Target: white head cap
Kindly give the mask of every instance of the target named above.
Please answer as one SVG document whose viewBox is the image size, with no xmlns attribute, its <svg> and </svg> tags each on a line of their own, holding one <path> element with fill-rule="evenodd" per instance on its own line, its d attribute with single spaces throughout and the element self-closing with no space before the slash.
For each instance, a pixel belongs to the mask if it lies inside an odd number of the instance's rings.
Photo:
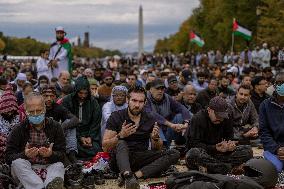
<svg viewBox="0 0 284 189">
<path fill-rule="evenodd" d="M 61 26 L 59 26 L 55 28 L 55 31 L 61 31 L 65 32 L 64 28 Z"/>
<path fill-rule="evenodd" d="M 267 43 L 263 43 L 263 47 L 267 47 Z"/>
</svg>

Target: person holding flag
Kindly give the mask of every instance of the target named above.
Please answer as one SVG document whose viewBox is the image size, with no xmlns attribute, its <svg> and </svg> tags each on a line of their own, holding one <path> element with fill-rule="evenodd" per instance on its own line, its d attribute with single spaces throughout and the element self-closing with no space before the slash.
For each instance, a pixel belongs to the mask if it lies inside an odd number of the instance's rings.
<svg viewBox="0 0 284 189">
<path fill-rule="evenodd" d="M 58 78 L 61 71 L 67 71 L 71 72 L 72 70 L 72 56 L 71 45 L 68 39 L 66 37 L 65 39 L 66 33 L 63 27 L 60 26 L 55 28 L 56 34 L 56 40 L 55 42 L 51 44 L 49 56 L 49 60 L 48 66 L 51 71 L 52 77 L 56 77 Z"/>
</svg>

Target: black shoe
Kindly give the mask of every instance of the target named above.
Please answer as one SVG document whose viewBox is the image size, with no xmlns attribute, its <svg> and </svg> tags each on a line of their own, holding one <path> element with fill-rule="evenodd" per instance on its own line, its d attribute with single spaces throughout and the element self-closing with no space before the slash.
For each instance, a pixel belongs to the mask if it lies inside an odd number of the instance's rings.
<svg viewBox="0 0 284 189">
<path fill-rule="evenodd" d="M 101 185 L 105 184 L 105 181 L 104 176 L 102 171 L 93 170 L 89 173 L 87 173 L 94 176 L 94 181 L 96 185 Z"/>
<path fill-rule="evenodd" d="M 67 155 L 69 162 L 70 160 L 71 164 L 73 164 L 77 163 L 76 153 L 77 155 L 76 151 L 72 150 L 67 154 L 69 155 Z"/>
<path fill-rule="evenodd" d="M 81 185 L 87 189 L 95 189 L 94 178 L 94 176 L 90 175 L 86 175 L 82 180 L 82 181 Z"/>
<path fill-rule="evenodd" d="M 125 188 L 128 189 L 140 189 L 140 186 L 138 181 L 135 176 L 131 173 L 126 173 L 122 176 L 124 176 L 125 182 Z"/>
<path fill-rule="evenodd" d="M 125 184 L 125 180 L 122 174 L 119 174 L 118 179 L 117 177 L 118 186 L 121 187 Z"/>
<path fill-rule="evenodd" d="M 82 165 L 78 164 L 74 164 L 67 166 L 65 169 L 65 183 L 68 188 L 75 189 L 79 189 L 82 187 L 80 187 L 83 176 L 82 171 Z"/>
<path fill-rule="evenodd" d="M 57 177 L 55 178 L 49 183 L 48 184 L 46 188 L 47 189 L 64 189 L 64 182 L 62 178 L 61 177 Z"/>
</svg>

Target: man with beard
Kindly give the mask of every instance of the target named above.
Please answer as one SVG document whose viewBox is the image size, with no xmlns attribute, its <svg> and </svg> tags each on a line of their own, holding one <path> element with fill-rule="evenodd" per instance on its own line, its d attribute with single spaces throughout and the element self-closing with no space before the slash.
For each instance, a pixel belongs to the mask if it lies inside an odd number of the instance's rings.
<svg viewBox="0 0 284 189">
<path fill-rule="evenodd" d="M 167 146 L 171 144 L 169 143 L 173 140 L 180 145 L 182 145 L 186 142 L 182 135 L 188 126 L 189 121 L 191 116 L 189 112 L 183 105 L 172 98 L 172 97 L 165 93 L 165 86 L 164 81 L 160 79 L 155 79 L 151 84 L 150 90 L 147 94 L 147 102 L 145 107 L 146 111 L 151 112 L 156 118 L 161 126 L 161 137 Z"/>
<path fill-rule="evenodd" d="M 247 146 L 237 146 L 237 142 L 232 141 L 233 137 L 233 129 L 232 120 L 229 115 L 229 107 L 225 99 L 219 96 L 218 96 L 211 99 L 207 108 L 201 111 L 194 115 L 191 121 L 191 124 L 187 133 L 187 146 L 189 150 L 186 155 L 186 159 L 187 165 L 190 170 L 193 169 L 202 170 L 209 173 L 213 173 L 226 174 L 230 172 L 234 166 L 238 166 L 250 159 L 253 155 L 251 148 Z"/>
<path fill-rule="evenodd" d="M 196 101 L 203 106 L 202 107 L 202 108 L 206 108 L 208 105 L 211 99 L 215 97 L 217 94 L 217 87 L 218 81 L 214 78 L 210 79 L 210 80 L 207 88 L 203 90 L 198 93 Z"/>
<path fill-rule="evenodd" d="M 59 123 L 49 118 L 45 118 L 45 105 L 43 97 L 36 93 L 32 93 L 25 98 L 25 108 L 28 119 L 26 121 L 13 129 L 9 136 L 7 143 L 7 147 L 5 157 L 6 162 L 11 166 L 11 172 L 13 177 L 21 183 L 24 188 L 40 189 L 44 188 L 49 189 L 55 189 L 53 188 L 63 189 L 64 168 L 63 164 L 66 144 L 62 128 Z"/>
<path fill-rule="evenodd" d="M 198 93 L 203 90 L 207 88 L 208 87 L 208 83 L 206 81 L 205 83 L 206 75 L 204 72 L 198 72 L 197 75 L 197 82 L 196 79 L 193 83 L 193 85 L 195 89 L 197 92 Z"/>
<path fill-rule="evenodd" d="M 258 136 L 258 115 L 253 103 L 250 99 L 251 86 L 249 85 L 241 85 L 238 90 L 236 95 L 230 100 L 230 104 L 232 108 L 232 114 L 234 133 L 234 139 L 239 141 L 239 143 L 246 144 L 250 144 L 250 140 L 256 139 Z"/>
<path fill-rule="evenodd" d="M 67 156 L 70 162 L 72 163 L 76 163 L 76 155 L 78 152 L 77 146 L 76 131 L 76 126 L 78 125 L 79 121 L 77 117 L 72 114 L 63 106 L 56 103 L 56 92 L 54 87 L 46 85 L 42 88 L 41 93 L 45 100 L 46 109 L 46 113 L 45 116 L 51 118 L 56 121 L 63 124 L 61 124 L 61 125 L 65 134 L 66 142 L 66 148 Z"/>
<path fill-rule="evenodd" d="M 50 63 L 49 61 L 48 66 L 52 76 L 50 77 L 56 77 L 58 78 L 61 71 L 66 71 L 71 72 L 72 68 L 72 60 L 71 45 L 68 39 L 66 37 L 65 39 L 66 33 L 63 27 L 60 26 L 55 28 L 56 34 L 56 42 L 52 43 L 50 48 L 49 57 Z"/>
<path fill-rule="evenodd" d="M 62 105 L 70 111 L 74 115 L 79 119 L 79 123 L 76 129 L 77 134 L 78 158 L 84 160 L 89 160 L 93 158 L 97 153 L 97 152 L 101 151 L 101 131 L 100 127 L 101 117 L 101 111 L 98 103 L 94 96 L 91 95 L 90 86 L 88 81 L 85 76 L 80 76 L 75 82 L 75 88 L 73 93 L 66 96 L 63 100 Z"/>
<path fill-rule="evenodd" d="M 126 189 L 139 189 L 140 187 L 137 178 L 144 178 L 156 177 L 164 171 L 168 169 L 170 165 L 174 165 L 179 159 L 179 152 L 173 149 L 164 151 L 160 151 L 163 145 L 159 135 L 159 127 L 157 123 L 157 119 L 151 114 L 144 109 L 146 101 L 146 92 L 144 88 L 138 87 L 129 89 L 127 100 L 128 104 L 128 108 L 112 113 L 107 123 L 105 134 L 103 140 L 103 147 L 104 151 L 108 152 L 112 151 L 111 160 L 111 166 L 113 170 L 119 172 L 121 175 L 121 180 L 120 185 L 125 183 Z M 151 150 L 149 150 L 149 141 L 151 141 Z"/>
<path fill-rule="evenodd" d="M 233 89 L 229 87 L 229 80 L 226 76 L 222 76 L 220 83 L 220 87 L 219 85 L 218 90 L 220 96 L 226 99 L 227 98 L 229 98 L 235 94 L 234 90 Z"/>
<path fill-rule="evenodd" d="M 193 114 L 195 114 L 201 110 L 202 110 L 202 105 L 196 102 L 197 93 L 195 89 L 192 85 L 186 85 L 183 91 L 182 103 L 188 110 L 190 112 Z"/>
<path fill-rule="evenodd" d="M 112 90 L 113 86 L 114 88 L 113 79 L 114 81 L 113 76 L 111 71 L 105 71 L 102 77 L 103 79 L 103 83 L 98 89 L 98 93 L 101 105 L 102 105 L 110 100 Z"/>
<path fill-rule="evenodd" d="M 112 94 L 110 102 L 105 103 L 102 109 L 102 116 L 101 129 L 101 133 L 103 137 L 105 129 L 106 128 L 106 124 L 110 116 L 113 112 L 118 111 L 124 109 L 128 107 L 128 104 L 126 103 L 127 89 L 125 86 L 119 85 L 120 86 L 115 86 L 112 90 Z"/>
</svg>

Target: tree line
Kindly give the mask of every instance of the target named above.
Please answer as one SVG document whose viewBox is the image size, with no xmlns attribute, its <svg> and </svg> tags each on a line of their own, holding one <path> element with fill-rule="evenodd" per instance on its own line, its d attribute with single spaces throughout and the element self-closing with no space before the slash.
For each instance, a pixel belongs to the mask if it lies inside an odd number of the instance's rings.
<svg viewBox="0 0 284 189">
<path fill-rule="evenodd" d="M 234 50 L 240 50 L 248 46 L 252 47 L 256 45 L 260 45 L 261 43 L 266 42 L 271 45 L 282 46 L 284 45 L 284 40 L 283 36 L 284 30 L 284 1 L 274 0 L 240 0 L 236 1 L 232 0 L 200 0 L 200 4 L 198 8 L 194 9 L 191 16 L 183 22 L 179 28 L 178 32 L 163 39 L 157 40 L 154 52 L 165 52 L 169 51 L 177 53 L 189 51 L 204 51 L 214 49 L 218 49 L 223 51 L 230 50 L 232 41 L 232 26 L 234 18 L 244 27 L 252 31 L 253 37 L 251 41 L 245 41 L 242 37 L 235 36 L 235 41 Z M 189 32 L 193 31 L 200 35 L 205 40 L 205 45 L 201 48 L 189 42 Z"/>
<path fill-rule="evenodd" d="M 19 56 L 39 56 L 41 51 L 44 50 L 49 49 L 50 45 L 50 44 L 38 41 L 36 39 L 30 38 L 32 37 L 21 38 L 6 36 L 1 32 L 0 33 L 0 54 L 14 55 Z M 117 50 L 106 50 L 101 48 L 95 47 L 85 48 L 87 47 L 78 47 L 76 46 L 72 47 L 72 54 L 78 57 L 85 57 L 94 58 L 99 57 L 112 56 L 116 54 L 121 56 L 121 52 Z"/>
</svg>

